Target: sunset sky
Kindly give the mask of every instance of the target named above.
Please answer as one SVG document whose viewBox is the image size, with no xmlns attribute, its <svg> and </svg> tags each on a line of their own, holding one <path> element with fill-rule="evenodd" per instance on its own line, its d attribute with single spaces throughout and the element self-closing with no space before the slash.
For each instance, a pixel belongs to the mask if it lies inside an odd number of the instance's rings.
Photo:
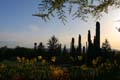
<svg viewBox="0 0 120 80">
<path fill-rule="evenodd" d="M 72 37 L 76 38 L 75 39 L 75 43 L 77 46 L 77 39 L 79 34 L 83 35 L 82 36 L 82 45 L 84 46 L 87 39 L 87 33 L 90 28 L 92 37 L 92 39 L 95 34 L 95 29 L 96 21 L 94 18 L 88 18 L 88 20 L 89 21 L 85 22 L 79 19 L 71 20 L 68 19 L 68 21 L 65 26 L 61 21 L 56 18 L 51 18 L 51 20 L 47 22 L 44 22 L 41 18 L 33 16 L 31 15 L 34 13 L 38 12 L 37 9 L 37 5 L 39 2 L 39 0 L 0 0 L 0 47 L 3 46 L 7 45 L 9 47 L 14 47 L 18 45 L 26 47 L 33 47 L 33 43 L 35 42 L 40 43 L 38 42 L 43 42 L 45 46 L 47 42 L 50 37 L 54 35 L 60 40 L 58 41 L 64 45 L 66 44 L 68 48 L 70 45 L 69 46 Z M 103 14 L 103 18 L 102 16 L 101 20 L 96 20 L 99 21 L 101 25 L 101 44 L 107 38 L 110 43 L 111 47 L 114 49 L 119 49 L 120 51 L 120 32 L 119 32 L 114 28 L 116 27 L 120 27 L 120 22 L 116 22 L 116 20 L 120 20 L 120 9 L 110 8 L 108 14 Z"/>
</svg>

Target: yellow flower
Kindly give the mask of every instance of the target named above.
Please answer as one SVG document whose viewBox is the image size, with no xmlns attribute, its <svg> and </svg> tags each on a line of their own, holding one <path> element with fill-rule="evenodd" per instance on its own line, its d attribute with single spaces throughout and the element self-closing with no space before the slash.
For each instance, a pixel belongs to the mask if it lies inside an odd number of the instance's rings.
<svg viewBox="0 0 120 80">
<path fill-rule="evenodd" d="M 29 64 L 29 59 L 26 59 L 26 64 Z"/>
<path fill-rule="evenodd" d="M 18 62 L 21 62 L 21 59 L 18 55 L 16 58 Z"/>
<path fill-rule="evenodd" d="M 94 58 L 92 61 L 93 66 L 94 65 L 98 64 L 97 63 L 97 62 Z"/>
<path fill-rule="evenodd" d="M 56 57 L 54 55 L 51 59 L 52 62 L 55 62 L 56 61 Z"/>
<path fill-rule="evenodd" d="M 85 64 L 81 66 L 82 71 L 83 70 L 87 70 L 88 68 L 86 64 Z"/>
<path fill-rule="evenodd" d="M 51 73 L 52 75 L 51 76 L 56 80 L 63 76 L 64 72 L 60 67 L 52 67 Z"/>
<path fill-rule="evenodd" d="M 42 56 L 38 56 L 38 60 L 41 60 L 42 58 Z"/>
<path fill-rule="evenodd" d="M 22 57 L 22 62 L 26 61 L 25 60 L 25 57 Z"/>
<path fill-rule="evenodd" d="M 42 61 L 42 64 L 45 64 L 46 62 L 46 60 L 44 58 Z"/>
</svg>

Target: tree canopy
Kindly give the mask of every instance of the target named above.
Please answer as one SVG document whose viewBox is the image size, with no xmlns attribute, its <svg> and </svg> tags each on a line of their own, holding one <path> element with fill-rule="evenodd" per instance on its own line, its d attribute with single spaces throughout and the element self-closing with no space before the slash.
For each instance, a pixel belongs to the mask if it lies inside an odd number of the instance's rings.
<svg viewBox="0 0 120 80">
<path fill-rule="evenodd" d="M 79 19 L 86 20 L 86 17 L 87 19 L 90 14 L 91 16 L 96 18 L 96 19 L 100 18 L 103 12 L 108 13 L 108 9 L 110 6 L 118 8 L 120 7 L 120 0 L 40 0 L 40 3 L 38 5 L 39 13 L 35 14 L 33 14 L 33 16 L 37 16 L 42 18 L 42 19 L 46 21 L 47 19 L 49 20 L 51 18 L 56 16 L 59 19 L 64 23 L 67 22 L 67 17 L 70 16 L 73 18 L 71 19 L 81 18 Z"/>
<path fill-rule="evenodd" d="M 102 45 L 102 49 L 109 52 L 111 51 L 111 47 L 107 39 L 105 39 L 105 41 Z"/>
</svg>

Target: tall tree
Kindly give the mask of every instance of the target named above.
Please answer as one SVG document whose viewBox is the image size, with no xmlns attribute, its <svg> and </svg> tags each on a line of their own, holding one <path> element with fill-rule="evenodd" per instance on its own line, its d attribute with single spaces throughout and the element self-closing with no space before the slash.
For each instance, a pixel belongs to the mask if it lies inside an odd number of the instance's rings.
<svg viewBox="0 0 120 80">
<path fill-rule="evenodd" d="M 51 56 L 52 55 L 58 54 L 56 53 L 57 51 L 59 46 L 58 39 L 54 36 L 52 36 L 48 41 L 47 46 L 48 44 L 48 50 L 50 54 L 51 52 Z"/>
<path fill-rule="evenodd" d="M 45 49 L 43 43 L 41 41 L 38 46 L 38 52 L 40 53 L 44 53 Z"/>
<path fill-rule="evenodd" d="M 104 58 L 105 59 L 110 58 L 108 59 L 112 59 L 113 55 L 112 54 L 112 50 L 109 42 L 106 38 L 105 41 L 102 45 L 102 55 Z"/>
<path fill-rule="evenodd" d="M 102 49 L 108 52 L 109 52 L 111 51 L 111 47 L 107 39 L 105 39 L 105 41 L 102 45 Z"/>
</svg>

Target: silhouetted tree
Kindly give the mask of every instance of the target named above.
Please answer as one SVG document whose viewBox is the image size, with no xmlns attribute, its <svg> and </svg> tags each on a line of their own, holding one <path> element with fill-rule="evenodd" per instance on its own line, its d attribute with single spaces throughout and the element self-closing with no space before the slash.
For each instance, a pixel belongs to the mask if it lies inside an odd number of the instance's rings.
<svg viewBox="0 0 120 80">
<path fill-rule="evenodd" d="M 109 59 L 112 61 L 113 57 L 112 50 L 110 45 L 107 39 L 105 39 L 105 41 L 102 45 L 102 55 L 104 59 L 104 60 Z"/>
<path fill-rule="evenodd" d="M 58 53 L 56 53 L 59 46 L 58 39 L 54 36 L 52 36 L 48 41 L 47 46 L 48 44 L 48 50 L 51 55 L 56 55 Z"/>
<path fill-rule="evenodd" d="M 102 45 L 102 49 L 108 52 L 109 52 L 111 51 L 111 47 L 107 39 L 105 39 L 105 41 Z"/>
<path fill-rule="evenodd" d="M 45 50 L 44 46 L 42 42 L 40 42 L 38 46 L 38 53 L 40 53 L 44 54 Z"/>
</svg>

